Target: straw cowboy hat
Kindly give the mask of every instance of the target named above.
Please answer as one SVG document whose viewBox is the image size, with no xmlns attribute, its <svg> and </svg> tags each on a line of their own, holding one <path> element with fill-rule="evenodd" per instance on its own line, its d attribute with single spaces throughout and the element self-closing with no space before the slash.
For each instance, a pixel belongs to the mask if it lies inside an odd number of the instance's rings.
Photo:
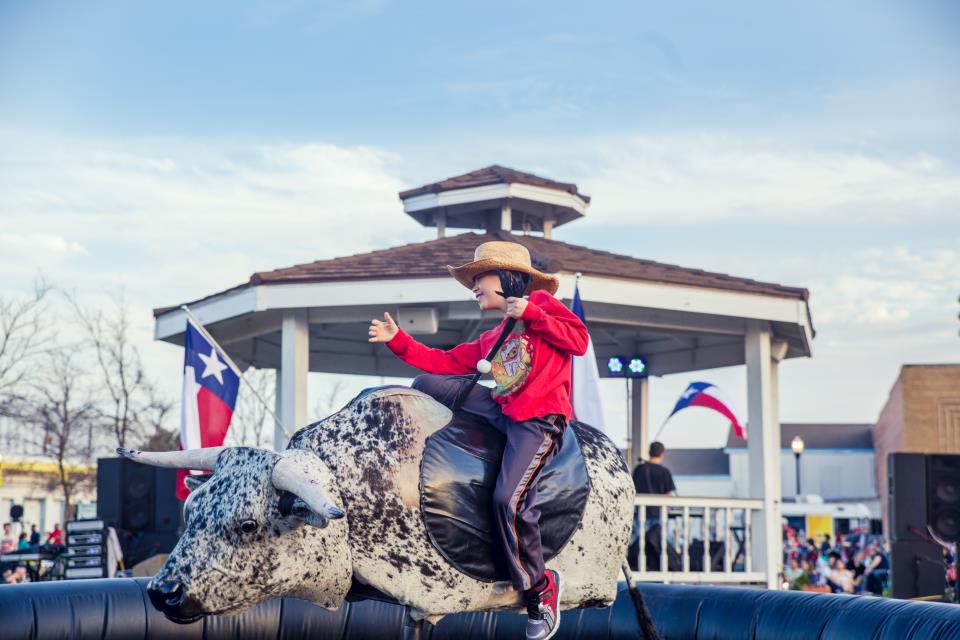
<svg viewBox="0 0 960 640">
<path fill-rule="evenodd" d="M 456 280 L 469 289 L 473 289 L 475 277 L 480 274 L 498 269 L 505 269 L 523 272 L 531 275 L 531 281 L 526 292 L 528 294 L 536 290 L 545 290 L 551 294 L 555 294 L 559 286 L 559 278 L 543 273 L 532 266 L 529 252 L 527 248 L 520 244 L 506 241 L 491 241 L 480 244 L 475 251 L 474 261 L 458 267 L 446 266 L 450 273 Z"/>
</svg>

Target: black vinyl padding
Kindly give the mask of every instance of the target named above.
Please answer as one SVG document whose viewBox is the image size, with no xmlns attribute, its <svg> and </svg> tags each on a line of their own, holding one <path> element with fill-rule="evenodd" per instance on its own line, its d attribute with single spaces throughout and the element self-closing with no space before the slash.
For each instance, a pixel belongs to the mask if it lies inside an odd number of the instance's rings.
<svg viewBox="0 0 960 640">
<path fill-rule="evenodd" d="M 257 639 L 376 640 L 400 638 L 405 612 L 401 606 L 378 600 L 351 601 L 333 613 L 296 599 L 272 599 L 239 616 L 210 616 L 188 625 L 173 624 L 151 606 L 145 592 L 147 579 L 98 579 L 0 586 L 0 637 L 30 640 L 69 639 L 85 640 L 170 639 L 217 640 L 231 638 Z M 730 587 L 646 584 L 640 586 L 654 621 L 665 640 L 759 640 L 791 638 L 813 640 L 947 640 L 960 638 L 960 605 L 891 600 L 872 597 L 772 591 Z M 631 639 L 642 640 L 629 594 L 622 583 L 617 601 L 610 608 L 563 611 L 558 639 L 591 638 L 610 640 Z M 524 617 L 516 613 L 463 613 L 445 617 L 436 627 L 425 626 L 425 640 L 512 640 L 523 635 Z"/>
<path fill-rule="evenodd" d="M 467 416 L 458 415 L 451 423 L 430 436 L 426 442 L 420 469 L 421 513 L 430 540 L 448 562 L 466 575 L 485 581 L 509 580 L 509 572 L 499 544 L 495 539 L 492 502 L 506 439 L 501 432 Z M 590 482 L 576 432 L 585 427 L 573 421 L 565 430 L 560 449 L 539 476 L 536 506 L 540 512 L 540 527 L 544 559 L 548 561 L 559 553 L 580 525 L 590 491 Z"/>
</svg>

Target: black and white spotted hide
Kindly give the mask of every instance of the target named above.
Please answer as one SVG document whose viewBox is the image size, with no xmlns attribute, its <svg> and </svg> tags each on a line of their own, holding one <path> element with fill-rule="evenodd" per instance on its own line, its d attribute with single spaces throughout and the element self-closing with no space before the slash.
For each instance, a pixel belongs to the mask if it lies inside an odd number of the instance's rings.
<svg viewBox="0 0 960 640">
<path fill-rule="evenodd" d="M 315 451 L 335 476 L 347 515 L 354 576 L 411 606 L 419 616 L 435 619 L 452 612 L 520 607 L 521 595 L 508 584 L 494 584 L 475 580 L 450 566 L 428 539 L 419 510 L 419 467 L 427 437 L 450 422 L 450 411 L 425 394 L 403 387 L 386 387 L 360 397 L 338 413 L 298 432 L 288 446 Z M 547 564 L 562 571 L 566 579 L 562 607 L 608 606 L 616 597 L 617 579 L 628 545 L 633 513 L 633 484 L 618 448 L 602 433 L 586 426 L 580 433 L 581 446 L 592 487 L 581 524 L 561 552 Z"/>
<path fill-rule="evenodd" d="M 419 391 L 401 387 L 386 387 L 360 396 L 339 412 L 296 433 L 282 455 L 310 461 L 311 482 L 321 485 L 347 516 L 327 522 L 325 528 L 312 525 L 308 514 L 283 509 L 284 498 L 271 481 L 272 468 L 281 454 L 250 448 L 227 449 L 218 455 L 214 476 L 194 492 L 187 505 L 186 532 L 151 585 L 179 581 L 202 613 L 239 612 L 271 597 L 295 595 L 332 609 L 340 605 L 353 576 L 411 606 L 415 616 L 436 620 L 447 613 L 521 607 L 521 596 L 510 584 L 481 582 L 462 573 L 447 563 L 429 540 L 419 510 L 419 471 L 426 438 L 450 422 L 451 411 Z M 592 487 L 581 524 L 560 553 L 547 564 L 565 573 L 562 608 L 609 605 L 616 598 L 617 578 L 626 551 L 632 522 L 633 485 L 616 445 L 600 432 L 586 426 L 578 433 Z M 259 524 L 255 532 L 244 533 L 245 519 Z"/>
<path fill-rule="evenodd" d="M 324 519 L 311 512 L 292 495 L 274 488 L 271 475 L 281 456 L 269 450 L 239 447 L 224 450 L 218 457 L 214 473 L 204 483 L 190 477 L 188 484 L 196 487 L 185 504 L 185 531 L 174 550 L 150 584 L 151 588 L 166 582 L 180 583 L 199 614 L 236 613 L 269 598 L 281 596 L 299 597 L 332 609 L 338 608 L 350 586 L 352 571 L 345 519 Z M 334 477 L 318 457 L 310 456 L 313 460 L 310 470 L 312 480 L 328 487 L 335 487 Z"/>
</svg>

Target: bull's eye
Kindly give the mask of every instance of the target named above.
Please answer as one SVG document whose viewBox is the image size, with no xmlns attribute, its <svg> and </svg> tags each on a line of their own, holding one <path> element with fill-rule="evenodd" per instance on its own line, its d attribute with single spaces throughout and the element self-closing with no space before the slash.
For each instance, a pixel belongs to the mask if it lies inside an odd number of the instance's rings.
<svg viewBox="0 0 960 640">
<path fill-rule="evenodd" d="M 240 523 L 240 530 L 245 534 L 251 534 L 255 532 L 259 527 L 258 523 L 253 520 L 245 520 Z"/>
</svg>

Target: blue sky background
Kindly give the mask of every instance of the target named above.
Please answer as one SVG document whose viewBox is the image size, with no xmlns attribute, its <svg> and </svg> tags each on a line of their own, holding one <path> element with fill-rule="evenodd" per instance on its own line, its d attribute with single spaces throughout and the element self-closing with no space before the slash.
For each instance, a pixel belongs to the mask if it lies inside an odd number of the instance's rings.
<svg viewBox="0 0 960 640">
<path fill-rule="evenodd" d="M 0 294 L 23 293 L 38 270 L 93 299 L 124 286 L 137 314 L 139 337 L 155 374 L 175 394 L 179 384 L 180 350 L 150 342 L 150 308 L 201 296 L 243 281 L 251 272 L 433 237 L 402 213 L 396 191 L 495 163 L 575 182 L 594 200 L 586 219 L 558 229 L 557 239 L 662 261 L 809 288 L 817 336 L 814 359 L 782 366 L 781 417 L 784 421 L 874 421 L 901 363 L 960 361 L 956 298 L 960 288 L 960 9 L 956 2 L 656 3 L 402 3 L 379 0 L 344 2 L 3 2 L 0 11 Z M 658 424 L 691 377 L 713 380 L 742 404 L 744 371 L 735 368 L 653 381 L 652 420 Z M 714 444 L 726 437 L 723 421 L 693 410 L 665 431 L 667 444 Z M 621 389 L 613 382 L 606 388 L 612 424 L 623 424 Z"/>
</svg>

